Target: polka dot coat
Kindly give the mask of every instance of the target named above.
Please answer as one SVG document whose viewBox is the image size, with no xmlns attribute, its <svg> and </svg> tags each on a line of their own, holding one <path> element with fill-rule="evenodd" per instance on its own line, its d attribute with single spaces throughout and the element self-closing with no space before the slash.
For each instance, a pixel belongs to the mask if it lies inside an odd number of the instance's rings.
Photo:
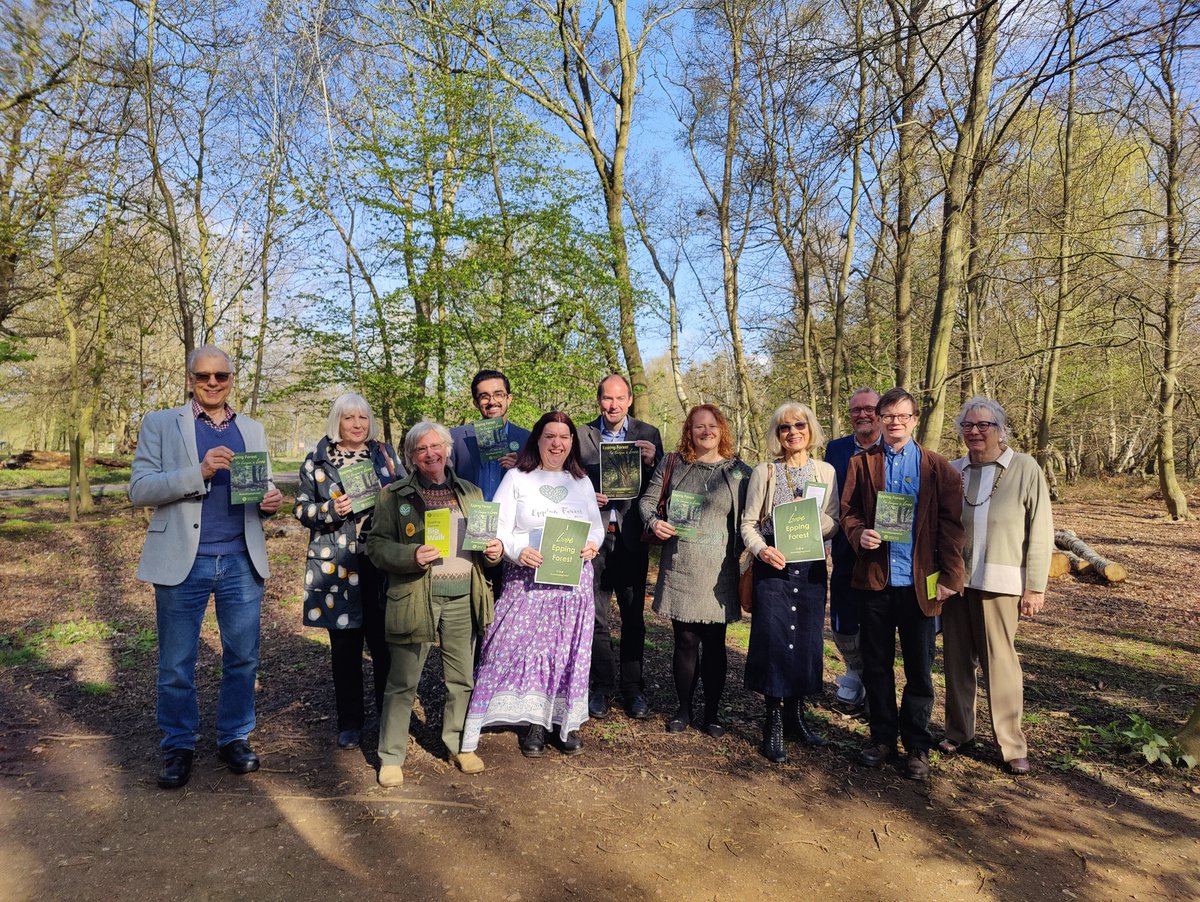
<svg viewBox="0 0 1200 902">
<path fill-rule="evenodd" d="M 304 577 L 303 623 L 332 630 L 359 628 L 364 624 L 360 590 L 361 556 L 366 561 L 366 535 L 369 528 L 370 509 L 343 519 L 335 511 L 331 491 L 342 492 L 338 470 L 329 459 L 330 441 L 324 437 L 302 463 L 293 515 L 311 531 Z M 381 483 L 385 485 L 406 475 L 392 448 L 385 443 L 370 441 L 367 446 Z M 356 520 L 368 519 L 359 536 L 356 530 Z"/>
</svg>

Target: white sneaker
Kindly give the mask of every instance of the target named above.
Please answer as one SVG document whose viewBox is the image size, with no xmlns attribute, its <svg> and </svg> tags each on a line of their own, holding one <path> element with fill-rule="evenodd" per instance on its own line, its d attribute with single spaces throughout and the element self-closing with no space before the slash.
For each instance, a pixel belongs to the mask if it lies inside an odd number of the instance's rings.
<svg viewBox="0 0 1200 902">
<path fill-rule="evenodd" d="M 865 691 L 860 675 L 854 671 L 849 671 L 844 675 L 836 679 L 838 690 L 836 696 L 838 702 L 850 706 L 857 706 L 863 704 L 866 696 Z"/>
</svg>

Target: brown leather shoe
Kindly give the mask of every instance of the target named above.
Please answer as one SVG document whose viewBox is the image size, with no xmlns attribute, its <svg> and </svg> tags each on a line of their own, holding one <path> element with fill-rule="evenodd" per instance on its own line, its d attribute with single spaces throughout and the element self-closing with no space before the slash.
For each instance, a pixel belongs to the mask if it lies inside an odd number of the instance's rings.
<svg viewBox="0 0 1200 902">
<path fill-rule="evenodd" d="M 907 778 L 914 780 L 923 781 L 927 779 L 930 773 L 930 768 L 927 751 L 920 751 L 909 754 L 906 763 L 905 774 Z"/>
<path fill-rule="evenodd" d="M 1030 771 L 1030 764 L 1027 758 L 1017 758 L 1006 762 L 1006 767 L 1011 774 L 1016 775 L 1027 775 Z"/>
<path fill-rule="evenodd" d="M 956 742 L 946 737 L 938 743 L 937 748 L 940 753 L 944 756 L 949 757 L 967 749 L 974 743 L 974 739 L 969 739 L 962 742 Z"/>
</svg>

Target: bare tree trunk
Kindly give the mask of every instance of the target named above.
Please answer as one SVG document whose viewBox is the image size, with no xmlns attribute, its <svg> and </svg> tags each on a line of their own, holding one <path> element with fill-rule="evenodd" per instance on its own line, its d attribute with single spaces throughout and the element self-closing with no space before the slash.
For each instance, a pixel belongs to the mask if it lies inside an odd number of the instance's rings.
<svg viewBox="0 0 1200 902">
<path fill-rule="evenodd" d="M 626 199 L 643 244 L 666 291 L 668 301 L 669 351 L 672 380 L 676 396 L 685 415 L 690 408 L 688 396 L 683 380 L 681 360 L 679 354 L 679 319 L 675 280 L 678 269 L 678 251 L 670 273 L 664 266 L 657 252 L 657 246 L 650 236 L 645 217 L 631 197 Z"/>
<path fill-rule="evenodd" d="M 925 407 L 919 426 L 918 439 L 932 450 L 939 450 L 945 414 L 947 374 L 955 314 L 962 299 L 967 258 L 966 238 L 967 232 L 966 205 L 973 189 L 972 174 L 977 168 L 977 155 L 987 117 L 994 70 L 1001 6 L 994 0 L 975 0 L 975 52 L 971 85 L 965 112 L 958 128 L 958 136 L 944 195 L 938 285 L 926 362 L 924 385 Z"/>
<path fill-rule="evenodd" d="M 907 387 L 912 386 L 912 271 L 914 202 L 917 180 L 916 144 L 919 136 L 919 124 L 916 120 L 916 111 L 920 95 L 916 71 L 916 59 L 922 47 L 921 19 L 929 0 L 909 0 L 907 8 L 898 0 L 889 0 L 895 35 L 894 66 L 899 82 L 900 101 L 896 115 L 897 147 L 895 297 L 896 348 L 895 373 L 896 386 Z"/>
<path fill-rule="evenodd" d="M 1180 298 L 1181 246 L 1183 227 L 1180 198 L 1181 174 L 1179 167 L 1182 139 L 1183 112 L 1180 108 L 1179 91 L 1175 83 L 1174 56 L 1179 52 L 1177 22 L 1169 27 L 1173 40 L 1159 55 L 1160 69 L 1168 102 L 1169 132 L 1166 149 L 1165 196 L 1166 260 L 1167 276 L 1163 301 L 1163 365 L 1159 384 L 1157 446 L 1158 480 L 1168 513 L 1173 520 L 1191 519 L 1187 499 L 1177 480 L 1174 444 L 1175 412 L 1178 377 L 1180 369 L 1180 340 L 1184 303 Z"/>
<path fill-rule="evenodd" d="M 1076 22 L 1073 0 L 1064 0 L 1065 29 L 1067 34 L 1069 67 L 1064 128 L 1060 148 L 1062 171 L 1060 224 L 1057 268 L 1058 282 L 1054 318 L 1045 367 L 1041 408 L 1036 437 L 1036 456 L 1045 476 L 1052 499 L 1057 499 L 1059 495 L 1051 444 L 1055 413 L 1057 384 L 1067 313 L 1071 306 L 1073 272 L 1072 268 L 1073 234 L 1075 225 L 1073 184 L 1075 155 L 1074 137 L 1076 114 Z"/>
<path fill-rule="evenodd" d="M 856 112 L 850 152 L 851 164 L 850 206 L 846 223 L 842 257 L 835 294 L 833 347 L 829 397 L 831 434 L 836 436 L 841 434 L 842 385 L 850 376 L 843 368 L 844 338 L 848 290 L 853 261 L 858 220 L 859 197 L 862 186 L 862 171 L 861 158 L 866 129 L 866 103 L 868 87 L 867 59 L 863 33 L 862 0 L 857 0 L 854 9 L 855 46 L 858 57 L 858 84 L 856 90 Z"/>
<path fill-rule="evenodd" d="M 154 101 L 155 81 L 154 63 L 155 55 L 155 37 L 157 22 L 157 0 L 150 0 L 145 4 L 147 49 L 144 63 L 144 90 L 146 141 L 150 160 L 153 181 L 162 199 L 167 225 L 167 235 L 171 252 L 174 277 L 175 299 L 178 312 L 185 361 L 195 347 L 194 324 L 187 291 L 182 235 L 178 221 L 174 196 L 167 182 L 164 169 L 159 156 L 156 113 Z"/>
</svg>

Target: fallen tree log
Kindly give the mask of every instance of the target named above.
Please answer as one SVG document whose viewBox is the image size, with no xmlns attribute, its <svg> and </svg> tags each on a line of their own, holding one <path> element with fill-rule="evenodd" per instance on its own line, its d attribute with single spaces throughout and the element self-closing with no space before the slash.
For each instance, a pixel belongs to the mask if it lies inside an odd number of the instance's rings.
<svg viewBox="0 0 1200 902">
<path fill-rule="evenodd" d="M 1061 577 L 1072 571 L 1071 563 L 1066 553 L 1056 549 L 1052 554 L 1049 571 L 1049 578 L 1056 579 Z"/>
<path fill-rule="evenodd" d="M 1110 583 L 1121 583 L 1127 578 L 1127 570 L 1123 565 L 1109 560 L 1098 553 L 1069 529 L 1060 529 L 1055 531 L 1055 543 L 1061 549 L 1075 556 Z M 1071 567 L 1077 572 L 1086 572 L 1073 562 Z"/>
<path fill-rule="evenodd" d="M 1067 560 L 1071 571 L 1080 574 L 1093 570 L 1092 564 L 1069 550 L 1061 550 L 1055 553 L 1062 554 Z"/>
</svg>

